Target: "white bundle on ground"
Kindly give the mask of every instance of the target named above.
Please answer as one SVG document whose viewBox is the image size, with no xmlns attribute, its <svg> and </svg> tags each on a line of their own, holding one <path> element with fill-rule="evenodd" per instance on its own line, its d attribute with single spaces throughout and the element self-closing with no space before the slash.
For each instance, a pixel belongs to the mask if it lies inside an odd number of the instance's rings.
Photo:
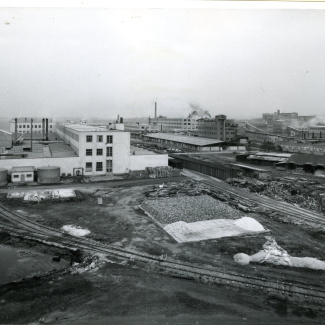
<svg viewBox="0 0 325 325">
<path fill-rule="evenodd" d="M 81 237 L 89 234 L 91 232 L 87 229 L 85 229 L 72 225 L 66 225 L 61 228 L 61 229 L 73 236 Z"/>
<path fill-rule="evenodd" d="M 243 253 L 239 253 L 234 255 L 234 260 L 238 263 L 242 265 L 246 265 L 251 262 L 262 263 L 264 262 L 276 265 L 280 265 L 296 267 L 301 267 L 313 269 L 318 269 L 325 270 L 325 262 L 314 258 L 308 257 L 292 257 L 282 248 L 278 245 L 273 237 L 267 237 L 267 242 L 263 246 L 263 250 L 262 250 L 255 254 L 250 256 Z"/>
</svg>

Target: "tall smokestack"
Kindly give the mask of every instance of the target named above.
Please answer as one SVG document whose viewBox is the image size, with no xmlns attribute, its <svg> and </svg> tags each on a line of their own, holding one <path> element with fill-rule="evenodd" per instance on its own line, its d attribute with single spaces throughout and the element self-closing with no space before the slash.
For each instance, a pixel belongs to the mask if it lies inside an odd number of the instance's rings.
<svg viewBox="0 0 325 325">
<path fill-rule="evenodd" d="M 155 120 L 157 117 L 157 103 L 155 101 Z"/>
<path fill-rule="evenodd" d="M 17 141 L 18 137 L 18 129 L 17 131 L 18 127 L 17 123 L 18 125 L 17 118 L 15 118 L 15 141 Z"/>
<path fill-rule="evenodd" d="M 30 127 L 31 131 L 31 153 L 33 150 L 33 141 L 32 143 L 33 137 L 33 119 L 31 119 L 31 129 Z"/>
<path fill-rule="evenodd" d="M 45 121 L 46 123 L 46 141 L 48 141 L 48 119 L 47 117 Z"/>
<path fill-rule="evenodd" d="M 148 122 L 149 126 L 151 123 L 151 119 L 149 115 L 149 124 Z"/>
</svg>

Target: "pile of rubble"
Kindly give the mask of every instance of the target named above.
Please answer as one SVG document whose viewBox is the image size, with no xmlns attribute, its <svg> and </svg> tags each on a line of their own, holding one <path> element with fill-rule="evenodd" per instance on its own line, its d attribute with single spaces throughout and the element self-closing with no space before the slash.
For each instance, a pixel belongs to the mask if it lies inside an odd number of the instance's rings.
<svg viewBox="0 0 325 325">
<path fill-rule="evenodd" d="M 162 167 L 148 167 L 144 170 L 130 170 L 129 173 L 129 177 L 132 178 L 155 178 L 172 177 L 176 177 L 181 176 L 181 170 L 176 168 L 173 168 L 169 166 L 164 166 Z"/>
<path fill-rule="evenodd" d="M 186 180 L 181 182 L 171 182 L 166 184 L 162 184 L 158 186 L 152 186 L 151 189 L 145 192 L 145 195 L 147 198 L 152 200 L 160 198 L 168 198 L 188 196 L 192 197 L 195 196 L 208 195 L 214 199 L 214 203 L 218 201 L 225 202 L 233 208 L 240 210 L 244 212 L 249 212 L 253 210 L 257 205 L 253 203 L 243 202 L 236 198 L 231 195 L 216 189 L 212 191 L 203 184 L 192 180 Z"/>
<path fill-rule="evenodd" d="M 277 177 L 270 178 L 264 181 L 257 180 L 252 178 L 244 177 L 240 178 L 227 179 L 227 182 L 232 185 L 262 195 L 281 201 L 293 204 L 305 209 L 314 210 L 325 212 L 325 199 L 322 194 L 325 193 L 325 186 L 318 181 L 313 181 L 299 177 L 285 177 L 281 178 Z"/>
<path fill-rule="evenodd" d="M 204 187 L 203 184 L 190 180 L 186 180 L 181 182 L 171 182 L 166 184 L 162 184 L 158 186 L 154 186 L 144 194 L 149 198 L 170 197 L 187 195 L 188 196 L 194 196 L 204 194 L 208 194 L 209 190 Z"/>
<path fill-rule="evenodd" d="M 237 219 L 241 217 L 241 213 L 230 206 L 207 195 L 199 195 L 194 197 L 186 196 L 170 197 L 164 197 L 164 198 L 145 200 L 140 207 L 149 213 L 159 222 L 163 224 L 170 224 L 179 221 L 192 222 L 204 220 L 221 219 Z"/>
<path fill-rule="evenodd" d="M 148 171 L 149 177 L 149 178 L 153 178 L 172 177 L 176 177 L 181 175 L 181 173 L 180 169 L 169 167 L 171 166 L 166 166 L 162 167 L 147 167 L 146 170 Z"/>
</svg>

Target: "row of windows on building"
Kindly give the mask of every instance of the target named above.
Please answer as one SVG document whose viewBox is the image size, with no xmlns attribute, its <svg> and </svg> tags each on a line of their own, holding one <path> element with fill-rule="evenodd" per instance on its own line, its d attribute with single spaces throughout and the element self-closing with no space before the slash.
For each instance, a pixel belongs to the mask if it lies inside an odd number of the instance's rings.
<svg viewBox="0 0 325 325">
<path fill-rule="evenodd" d="M 31 133 L 30 131 L 24 130 L 20 130 L 17 132 L 22 133 Z M 33 130 L 32 133 L 42 133 L 44 132 L 40 130 Z M 51 129 L 49 132 L 52 133 L 53 133 Z"/>
<path fill-rule="evenodd" d="M 113 166 L 113 161 L 111 160 L 107 160 L 106 167 L 106 172 L 112 172 Z M 93 170 L 93 163 L 91 162 L 86 162 L 86 169 L 85 167 L 86 172 L 92 172 Z M 103 171 L 103 162 L 96 162 L 96 171 Z"/>
<path fill-rule="evenodd" d="M 111 135 L 107 135 L 106 138 L 106 143 L 110 143 L 109 144 L 113 143 L 113 136 Z M 86 135 L 86 142 L 89 143 L 93 142 L 93 136 L 91 135 Z M 97 142 L 103 142 L 103 135 L 97 135 L 96 138 Z"/>
<path fill-rule="evenodd" d="M 106 150 L 106 156 L 109 157 L 113 156 L 113 147 L 107 147 Z M 86 156 L 93 156 L 93 149 L 86 149 Z M 96 156 L 103 156 L 103 149 L 96 149 Z"/>
<path fill-rule="evenodd" d="M 22 125 L 18 125 L 19 128 L 30 128 L 30 124 L 25 124 L 27 125 L 24 124 Z M 34 125 L 33 123 L 33 128 L 42 128 L 42 125 Z M 51 128 L 54 126 L 50 125 L 49 124 L 49 128 Z"/>
</svg>

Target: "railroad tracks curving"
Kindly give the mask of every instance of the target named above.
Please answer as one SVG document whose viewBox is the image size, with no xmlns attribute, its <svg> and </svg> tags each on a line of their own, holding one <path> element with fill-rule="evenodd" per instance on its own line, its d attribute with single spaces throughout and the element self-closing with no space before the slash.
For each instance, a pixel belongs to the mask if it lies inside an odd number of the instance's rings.
<svg viewBox="0 0 325 325">
<path fill-rule="evenodd" d="M 311 286 L 281 282 L 268 279 L 229 272 L 224 271 L 220 268 L 205 266 L 200 266 L 178 261 L 162 256 L 155 256 L 140 252 L 119 248 L 109 245 L 100 243 L 89 239 L 70 236 L 62 231 L 46 226 L 41 225 L 7 209 L 0 205 L 0 215 L 15 224 L 4 226 L 14 232 L 18 228 L 25 230 L 37 237 L 50 237 L 50 240 L 70 248 L 77 248 L 94 253 L 101 253 L 119 259 L 128 260 L 131 265 L 133 264 L 149 270 L 153 270 L 172 276 L 193 279 L 213 284 L 221 285 L 238 288 L 247 291 L 258 291 L 288 299 L 292 299 L 302 301 L 308 301 L 319 308 L 323 309 L 323 299 L 325 302 L 325 290 L 321 287 Z"/>
</svg>

